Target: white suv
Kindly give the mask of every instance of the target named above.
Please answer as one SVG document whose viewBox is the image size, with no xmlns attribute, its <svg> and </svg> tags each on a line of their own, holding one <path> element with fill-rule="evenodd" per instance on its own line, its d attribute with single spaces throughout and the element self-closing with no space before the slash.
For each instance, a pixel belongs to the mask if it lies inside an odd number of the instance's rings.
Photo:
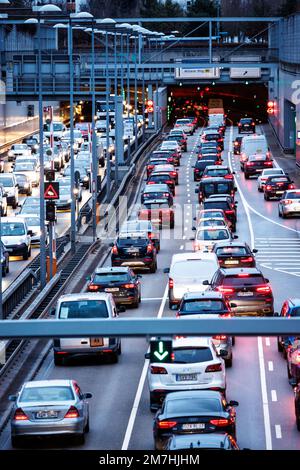
<svg viewBox="0 0 300 470">
<path fill-rule="evenodd" d="M 12 206 L 13 209 L 16 209 L 18 205 L 19 197 L 18 186 L 16 178 L 14 174 L 12 173 L 1 173 L 0 176 L 0 184 L 3 188 L 7 198 L 7 204 L 11 206 Z"/>
<path fill-rule="evenodd" d="M 226 387 L 225 368 L 225 363 L 221 356 L 226 355 L 222 350 L 218 353 L 211 339 L 204 337 L 181 337 L 173 339 L 173 355 L 171 363 L 150 363 L 148 370 L 148 383 L 150 394 L 150 406 L 151 412 L 159 409 L 167 393 L 172 392 L 190 390 L 217 390 L 225 394 Z M 146 354 L 147 359 L 150 354 Z"/>
</svg>

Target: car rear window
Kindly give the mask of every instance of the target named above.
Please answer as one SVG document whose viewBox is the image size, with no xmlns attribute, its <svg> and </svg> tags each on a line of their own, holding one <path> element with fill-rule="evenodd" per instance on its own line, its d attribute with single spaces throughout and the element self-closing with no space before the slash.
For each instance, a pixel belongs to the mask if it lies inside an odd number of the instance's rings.
<svg viewBox="0 0 300 470">
<path fill-rule="evenodd" d="M 300 197 L 300 191 L 295 191 L 297 192 L 289 192 L 286 194 L 286 198 L 291 199 L 299 199 Z"/>
<path fill-rule="evenodd" d="M 147 200 L 144 204 L 144 208 L 148 210 L 163 209 L 169 209 L 170 207 L 168 203 L 164 201 L 156 202 L 152 200 L 152 201 L 147 202 Z"/>
<path fill-rule="evenodd" d="M 112 272 L 114 273 L 109 272 L 107 273 L 95 273 L 94 277 L 93 278 L 93 283 L 100 283 L 121 282 L 126 282 L 130 280 L 130 277 L 128 273 L 120 272 L 121 273 Z"/>
<path fill-rule="evenodd" d="M 266 160 L 266 156 L 264 154 L 261 154 L 257 155 L 249 156 L 249 161 L 264 161 Z"/>
<path fill-rule="evenodd" d="M 216 313 L 224 310 L 224 306 L 222 301 L 217 299 L 194 299 L 192 300 L 188 300 L 183 302 L 183 304 L 180 309 L 180 313 L 181 312 L 188 314 L 189 312 L 198 313 Z"/>
<path fill-rule="evenodd" d="M 193 363 L 198 363 L 205 362 L 213 360 L 213 356 L 210 348 L 206 347 L 200 348 L 179 348 L 173 349 L 173 363 L 186 363 L 184 364 Z"/>
<path fill-rule="evenodd" d="M 214 140 L 214 141 L 219 139 L 220 137 L 219 133 L 209 133 L 211 134 L 206 134 L 205 136 L 205 140 Z"/>
<path fill-rule="evenodd" d="M 223 211 L 214 211 L 212 210 L 208 212 L 204 212 L 199 214 L 199 218 L 206 219 L 204 218 L 208 218 L 208 219 L 221 217 L 222 219 L 224 216 L 224 215 Z"/>
<path fill-rule="evenodd" d="M 180 399 L 180 398 L 167 401 L 166 406 L 166 412 L 171 415 L 181 414 L 183 413 L 187 416 L 200 413 L 218 412 L 222 412 L 222 406 L 220 400 L 212 398 L 208 398 L 200 397 L 198 398 L 190 397 L 187 399 Z"/>
<path fill-rule="evenodd" d="M 223 282 L 224 285 L 235 286 L 251 285 L 255 285 L 264 284 L 265 282 L 263 276 L 259 275 L 250 275 L 246 277 L 230 276 L 226 276 Z"/>
<path fill-rule="evenodd" d="M 50 387 L 29 387 L 24 389 L 20 397 L 20 402 L 45 402 L 45 403 L 49 402 L 70 401 L 74 400 L 74 395 L 71 387 L 61 386 L 52 386 Z"/>
<path fill-rule="evenodd" d="M 131 238 L 132 237 L 125 238 L 121 238 L 119 237 L 118 241 L 118 245 L 121 247 L 139 246 L 143 246 L 148 244 L 149 243 L 149 239 L 145 237 L 141 237 Z"/>
<path fill-rule="evenodd" d="M 236 246 L 234 247 L 221 247 L 216 249 L 216 253 L 217 255 L 234 256 L 240 256 L 247 255 L 247 251 L 246 248 L 241 246 L 241 247 Z"/>
<path fill-rule="evenodd" d="M 61 303 L 59 313 L 59 319 L 72 319 L 103 318 L 108 318 L 108 312 L 106 302 L 105 300 L 93 300 L 86 299 L 82 300 L 66 301 Z"/>
<path fill-rule="evenodd" d="M 223 229 L 218 229 L 214 230 L 200 230 L 197 234 L 197 240 L 203 240 L 207 241 L 214 240 L 225 240 L 229 238 L 229 234 L 227 230 Z"/>
<path fill-rule="evenodd" d="M 211 200 L 211 202 L 204 202 L 204 209 L 216 208 L 217 209 L 223 209 L 224 211 L 229 209 L 228 203 L 226 202 L 219 201 L 215 201 Z"/>
<path fill-rule="evenodd" d="M 289 179 L 285 177 L 271 177 L 267 180 L 270 180 L 267 182 L 276 182 L 274 183 L 281 182 L 289 182 Z"/>
<path fill-rule="evenodd" d="M 205 194 L 205 195 L 216 194 L 221 194 L 225 193 L 230 192 L 231 186 L 229 183 L 205 183 L 205 180 L 201 185 L 202 188 L 201 188 Z"/>
<path fill-rule="evenodd" d="M 186 259 L 188 260 L 179 261 L 175 263 L 172 267 L 170 276 L 175 276 L 180 279 L 181 278 L 189 278 L 197 276 L 201 279 L 205 278 L 205 275 L 212 277 L 216 270 L 216 264 L 214 260 L 207 259 L 203 260 L 199 259 Z"/>
<path fill-rule="evenodd" d="M 251 123 L 252 121 L 252 119 L 250 118 L 243 118 L 239 121 L 243 124 L 246 123 Z"/>
</svg>

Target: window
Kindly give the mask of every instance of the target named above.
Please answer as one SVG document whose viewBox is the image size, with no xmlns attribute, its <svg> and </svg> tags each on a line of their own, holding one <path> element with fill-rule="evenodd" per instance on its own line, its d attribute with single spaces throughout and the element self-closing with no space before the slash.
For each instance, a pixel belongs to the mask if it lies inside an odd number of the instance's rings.
<svg viewBox="0 0 300 470">
<path fill-rule="evenodd" d="M 83 319 L 88 318 L 108 318 L 108 312 L 106 302 L 103 300 L 77 300 L 72 301 L 66 301 L 61 303 L 59 313 L 59 319 L 74 319 L 79 318 Z"/>
<path fill-rule="evenodd" d="M 95 273 L 95 274 L 92 281 L 94 283 L 100 283 L 121 282 L 128 282 L 130 279 L 129 275 L 125 272 L 118 273 L 116 272 L 110 272 L 108 273 Z"/>
<path fill-rule="evenodd" d="M 173 349 L 173 363 L 186 364 L 196 363 L 200 363 L 209 361 L 213 360 L 213 356 L 210 348 L 206 347 L 200 348 L 183 348 Z"/>
<path fill-rule="evenodd" d="M 6 222 L 2 222 L 2 235 L 5 236 L 20 236 L 25 235 L 25 228 L 23 223 L 13 222 L 10 223 Z"/>
<path fill-rule="evenodd" d="M 70 401 L 74 400 L 73 390 L 69 387 L 63 386 L 52 386 L 50 387 L 28 387 L 24 389 L 20 397 L 20 402 L 43 402 L 48 403 L 46 402 L 66 401 Z"/>
<path fill-rule="evenodd" d="M 224 278 L 223 285 L 236 286 L 236 287 L 245 286 L 250 285 L 248 286 L 256 285 L 265 284 L 265 281 L 262 275 L 249 275 L 249 277 L 228 276 Z"/>
<path fill-rule="evenodd" d="M 246 248 L 241 246 L 242 247 L 236 246 L 230 246 L 228 247 L 223 247 L 217 248 L 216 253 L 218 257 L 218 255 L 229 256 L 243 256 L 248 254 Z"/>
<path fill-rule="evenodd" d="M 185 400 L 181 399 L 174 399 L 166 402 L 166 412 L 172 416 L 173 412 L 175 417 L 177 413 L 180 414 L 184 413 L 185 417 L 186 416 L 192 415 L 196 413 L 200 413 L 221 412 L 222 410 L 222 406 L 220 401 L 216 399 L 204 398 L 195 398 L 189 397 L 191 398 Z"/>
<path fill-rule="evenodd" d="M 194 299 L 192 300 L 184 301 L 183 305 L 180 309 L 180 311 L 186 314 L 190 312 L 197 313 L 215 313 L 213 312 L 219 313 L 219 312 L 224 310 L 224 306 L 222 301 L 217 299 Z"/>
</svg>

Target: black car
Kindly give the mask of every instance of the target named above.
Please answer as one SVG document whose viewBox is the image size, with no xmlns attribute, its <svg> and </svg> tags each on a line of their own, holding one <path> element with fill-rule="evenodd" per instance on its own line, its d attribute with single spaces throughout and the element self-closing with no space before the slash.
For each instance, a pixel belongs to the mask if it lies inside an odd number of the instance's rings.
<svg viewBox="0 0 300 470">
<path fill-rule="evenodd" d="M 243 137 L 237 136 L 233 142 L 233 151 L 235 155 L 239 155 L 240 153 L 241 146 L 242 140 Z"/>
<path fill-rule="evenodd" d="M 298 298 L 293 297 L 285 300 L 282 306 L 280 313 L 275 313 L 274 316 L 277 316 L 283 318 L 291 318 L 300 317 L 300 299 Z M 283 352 L 283 355 L 286 359 L 286 353 L 288 345 L 287 338 L 289 337 L 285 336 L 279 336 L 277 339 L 277 344 L 278 350 L 279 352 Z"/>
<path fill-rule="evenodd" d="M 233 242 L 227 243 L 216 243 L 214 246 L 212 251 L 215 253 L 218 259 L 220 267 L 225 268 L 248 267 L 255 267 L 256 263 L 254 255 L 258 251 L 255 249 L 251 250 L 247 243 Z"/>
<path fill-rule="evenodd" d="M 269 168 L 273 168 L 273 161 L 268 155 L 264 154 L 256 154 L 254 155 L 250 155 L 247 159 L 240 162 L 241 170 L 245 172 L 244 173 L 245 179 L 249 179 L 250 176 L 258 175 L 258 174 L 262 173 L 263 170 Z"/>
<path fill-rule="evenodd" d="M 173 157 L 169 157 L 165 156 L 167 157 L 151 157 L 146 167 L 146 174 L 148 179 L 150 175 L 154 169 L 156 165 L 172 164 L 173 165 L 174 164 L 174 160 Z"/>
<path fill-rule="evenodd" d="M 173 196 L 175 196 L 175 179 L 171 178 L 169 172 L 159 172 L 161 173 L 151 174 L 148 180 L 147 181 L 147 185 L 167 184 Z"/>
<path fill-rule="evenodd" d="M 167 162 L 165 163 L 170 163 L 175 165 L 173 156 L 174 152 L 170 150 L 154 150 L 156 151 L 152 151 L 150 155 L 149 154 L 150 160 L 153 159 L 158 158 L 158 159 L 162 158 L 167 159 Z"/>
<path fill-rule="evenodd" d="M 136 309 L 141 301 L 141 294 L 140 275 L 136 275 L 129 267 L 98 267 L 90 278 L 87 288 L 87 291 L 92 292 L 106 292 L 112 294 L 117 305 L 118 304 L 127 304 L 131 305 Z"/>
<path fill-rule="evenodd" d="M 268 200 L 272 198 L 280 199 L 286 190 L 295 189 L 295 186 L 289 176 L 283 175 L 275 175 L 273 176 L 269 176 L 265 182 L 264 187 L 264 200 Z"/>
<path fill-rule="evenodd" d="M 141 203 L 144 204 L 147 200 L 160 199 L 166 199 L 170 206 L 174 205 L 173 204 L 173 196 L 171 191 L 168 185 L 166 184 L 147 184 L 141 194 Z"/>
<path fill-rule="evenodd" d="M 232 224 L 231 228 L 234 233 L 236 231 L 237 213 L 236 203 L 233 203 L 230 196 L 221 196 L 223 197 L 210 198 L 206 199 L 203 203 L 203 205 L 202 209 L 206 210 L 207 209 L 222 209 L 224 212 L 227 218 Z"/>
<path fill-rule="evenodd" d="M 179 134 L 172 134 L 168 136 L 163 140 L 169 141 L 167 140 L 171 141 L 176 140 L 179 144 L 184 152 L 188 151 L 187 150 L 187 140 L 183 138 L 183 136 Z"/>
<path fill-rule="evenodd" d="M 222 177 L 210 177 L 206 178 L 202 178 L 199 185 L 195 190 L 198 195 L 198 200 L 199 204 L 212 195 L 216 195 L 221 194 L 219 195 L 227 194 L 231 196 L 234 196 L 236 189 L 234 182 L 234 180 L 230 179 L 226 179 Z"/>
<path fill-rule="evenodd" d="M 5 277 L 8 272 L 9 274 L 9 253 L 2 242 L 1 240 L 1 253 L 2 257 L 1 261 L 2 269 L 2 276 Z"/>
<path fill-rule="evenodd" d="M 148 269 L 151 273 L 155 273 L 157 269 L 157 251 L 154 244 L 149 239 L 147 234 L 139 236 L 127 233 L 121 233 L 113 245 L 112 243 L 111 260 L 112 266 L 128 266 L 134 269 Z"/>
<path fill-rule="evenodd" d="M 227 432 L 235 438 L 236 432 L 236 413 L 234 407 L 238 406 L 238 402 L 234 401 L 227 402 L 221 392 L 209 390 L 203 390 L 199 391 L 194 390 L 168 393 L 161 407 L 157 412 L 154 419 L 153 433 L 154 437 L 155 449 L 160 450 L 164 448 L 168 439 L 174 435 L 188 435 L 189 437 L 193 434 L 206 434 L 218 432 Z"/>
<path fill-rule="evenodd" d="M 176 451 L 186 450 L 190 452 L 201 450 L 229 450 L 231 451 L 240 450 L 238 445 L 235 439 L 227 433 L 217 432 L 216 433 L 206 434 L 196 434 L 174 435 L 169 438 L 163 450 Z"/>
<path fill-rule="evenodd" d="M 203 285 L 210 285 L 212 290 L 215 290 L 224 294 L 226 299 L 231 303 L 232 310 L 235 316 L 273 316 L 274 312 L 274 300 L 272 290 L 268 279 L 265 278 L 261 271 L 256 268 L 235 268 L 229 269 L 219 268 L 214 275 L 211 281 L 204 281 Z"/>
<path fill-rule="evenodd" d="M 204 171 L 207 166 L 210 166 L 215 164 L 215 160 L 211 158 L 204 158 L 196 161 L 195 165 L 193 165 L 194 179 L 194 181 L 200 181 L 203 175 Z"/>
<path fill-rule="evenodd" d="M 241 133 L 243 132 L 248 133 L 255 133 L 255 121 L 251 118 L 241 118 L 239 122 L 238 123 L 238 132 Z"/>
<path fill-rule="evenodd" d="M 213 141 L 217 143 L 221 149 L 222 152 L 224 148 L 224 140 L 222 136 L 218 131 L 205 131 L 201 138 L 201 141 L 204 142 L 208 142 Z"/>
<path fill-rule="evenodd" d="M 201 142 L 199 146 L 198 145 L 199 152 L 206 150 L 215 150 L 215 152 L 220 153 L 221 153 L 222 149 L 221 145 L 217 142 L 215 141 L 212 141 L 208 142 Z"/>
</svg>

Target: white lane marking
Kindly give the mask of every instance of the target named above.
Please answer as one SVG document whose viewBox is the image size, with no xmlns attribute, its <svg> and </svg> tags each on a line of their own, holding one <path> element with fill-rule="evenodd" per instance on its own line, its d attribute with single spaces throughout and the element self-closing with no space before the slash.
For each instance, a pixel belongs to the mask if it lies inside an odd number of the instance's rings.
<svg viewBox="0 0 300 470">
<path fill-rule="evenodd" d="M 281 439 L 282 438 L 281 425 L 277 424 L 275 426 L 275 431 L 276 437 L 277 439 Z"/>
<path fill-rule="evenodd" d="M 273 402 L 277 402 L 277 394 L 276 390 L 271 390 L 271 398 Z"/>
<path fill-rule="evenodd" d="M 128 448 L 132 433 L 136 418 L 137 413 L 141 398 L 146 378 L 149 362 L 146 358 L 143 368 L 137 390 L 132 409 L 130 415 L 127 427 L 122 446 L 121 450 L 128 450 Z M 162 316 L 168 294 L 168 285 L 167 283 L 164 293 L 158 313 L 156 318 L 161 318 Z"/>
<path fill-rule="evenodd" d="M 191 201 L 192 200 L 188 199 L 188 203 L 191 203 Z"/>
<path fill-rule="evenodd" d="M 180 250 L 183 250 L 184 249 L 184 245 L 181 245 L 180 248 Z"/>
<path fill-rule="evenodd" d="M 181 238 L 186 239 L 186 235 L 182 235 L 184 236 Z"/>
<path fill-rule="evenodd" d="M 185 226 L 184 231 L 187 231 L 189 229 L 186 227 Z"/>
<path fill-rule="evenodd" d="M 266 339 L 265 337 L 266 346 L 270 347 L 270 339 L 268 336 Z"/>
<path fill-rule="evenodd" d="M 274 369 L 273 361 L 268 361 L 268 369 L 270 372 L 275 370 Z"/>
<path fill-rule="evenodd" d="M 263 411 L 265 434 L 266 450 L 272 450 L 272 440 L 269 409 L 267 390 L 266 377 L 264 358 L 263 346 L 262 341 L 262 337 L 258 337 L 257 340 L 259 361 L 260 375 L 261 388 L 262 398 Z M 240 188 L 240 186 L 236 180 L 236 185 L 238 189 L 245 211 L 247 218 L 250 234 L 251 244 L 252 250 L 254 247 L 254 242 L 255 240 L 253 227 L 248 207 L 248 204 Z M 232 166 L 230 158 L 230 153 L 232 149 L 232 144 L 233 126 L 231 126 L 230 131 L 230 142 L 228 154 L 228 160 L 231 172 L 232 170 Z"/>
</svg>

